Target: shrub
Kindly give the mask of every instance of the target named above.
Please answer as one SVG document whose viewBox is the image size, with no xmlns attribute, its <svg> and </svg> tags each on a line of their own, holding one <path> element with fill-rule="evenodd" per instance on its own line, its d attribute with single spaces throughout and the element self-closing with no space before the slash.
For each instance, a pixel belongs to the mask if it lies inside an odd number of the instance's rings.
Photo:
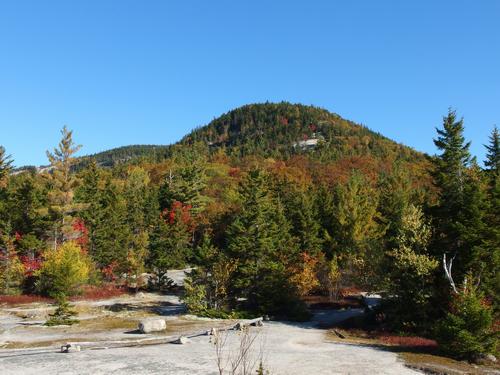
<svg viewBox="0 0 500 375">
<path fill-rule="evenodd" d="M 464 359 L 473 360 L 484 354 L 494 351 L 496 347 L 498 338 L 492 330 L 493 320 L 492 310 L 475 288 L 468 290 L 464 289 L 455 298 L 452 302 L 451 310 L 442 320 L 438 322 L 436 330 L 436 339 L 440 347 L 446 354 L 459 359 Z"/>
<path fill-rule="evenodd" d="M 55 297 L 61 294 L 70 295 L 76 294 L 81 286 L 88 282 L 92 267 L 90 259 L 86 253 L 74 242 L 67 242 L 56 249 L 47 250 L 44 255 L 44 261 L 41 268 L 35 274 L 38 278 L 36 284 L 38 292 Z"/>
<path fill-rule="evenodd" d="M 60 293 L 55 296 L 56 300 L 57 307 L 54 313 L 49 315 L 51 317 L 46 321 L 45 325 L 49 326 L 62 325 L 71 325 L 79 322 L 79 320 L 72 318 L 78 314 L 71 309 L 71 308 L 64 293 Z"/>
</svg>

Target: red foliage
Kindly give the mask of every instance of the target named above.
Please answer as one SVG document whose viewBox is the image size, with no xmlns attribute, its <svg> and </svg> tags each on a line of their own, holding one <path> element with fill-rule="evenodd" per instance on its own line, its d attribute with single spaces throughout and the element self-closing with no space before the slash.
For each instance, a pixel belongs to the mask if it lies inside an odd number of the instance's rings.
<svg viewBox="0 0 500 375">
<path fill-rule="evenodd" d="M 192 205 L 185 205 L 181 202 L 175 200 L 172 205 L 170 210 L 165 209 L 161 215 L 165 222 L 170 224 L 174 224 L 177 219 L 186 225 L 191 229 L 194 225 L 193 217 L 192 219 L 190 210 L 192 209 Z"/>
<path fill-rule="evenodd" d="M 312 132 L 316 132 L 317 128 L 317 127 L 315 124 L 311 124 L 310 123 L 309 128 Z"/>
<path fill-rule="evenodd" d="M 117 287 L 116 285 L 112 284 L 106 284 L 108 285 L 96 286 L 88 286 L 84 288 L 82 294 L 71 298 L 71 300 L 100 300 L 119 296 L 127 293 L 126 289 L 121 287 Z"/>
<path fill-rule="evenodd" d="M 22 234 L 16 231 L 15 234 L 15 239 L 16 241 L 20 241 L 22 238 Z"/>
<path fill-rule="evenodd" d="M 114 281 L 118 278 L 117 277 L 114 272 L 117 267 L 118 267 L 118 263 L 115 261 L 112 262 L 112 263 L 102 269 L 101 271 L 106 281 Z"/>
<path fill-rule="evenodd" d="M 42 264 L 42 259 L 39 257 L 35 257 L 21 256 L 20 259 L 24 267 L 25 276 L 32 276 L 34 272 L 41 268 Z"/>
<path fill-rule="evenodd" d="M 280 124 L 285 126 L 288 125 L 289 122 L 287 118 L 281 117 L 279 119 Z"/>
<path fill-rule="evenodd" d="M 14 305 L 21 304 L 27 304 L 37 302 L 52 302 L 52 299 L 49 298 L 36 295 L 0 295 L 0 304 Z"/>
<path fill-rule="evenodd" d="M 437 348 L 437 342 L 433 340 L 420 337 L 402 336 L 395 336 L 385 335 L 379 337 L 379 340 L 386 344 L 407 347 L 416 347 Z"/>
<path fill-rule="evenodd" d="M 79 237 L 75 240 L 79 246 L 83 249 L 87 249 L 88 239 L 88 230 L 83 220 L 79 218 L 77 218 L 73 223 L 72 227 L 75 232 L 79 233 Z"/>
</svg>

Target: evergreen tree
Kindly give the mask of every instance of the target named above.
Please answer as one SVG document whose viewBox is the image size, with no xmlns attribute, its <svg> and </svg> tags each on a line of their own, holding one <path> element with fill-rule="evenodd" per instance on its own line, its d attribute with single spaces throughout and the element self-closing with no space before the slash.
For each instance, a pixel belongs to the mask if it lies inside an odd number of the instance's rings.
<svg viewBox="0 0 500 375">
<path fill-rule="evenodd" d="M 387 253 L 388 259 L 386 268 L 388 279 L 388 291 L 393 297 L 391 313 L 392 323 L 400 329 L 417 331 L 428 326 L 429 314 L 432 310 L 430 303 L 433 291 L 433 274 L 438 266 L 438 261 L 428 255 L 427 249 L 431 236 L 431 228 L 424 218 L 421 210 L 413 205 L 409 205 L 403 210 L 400 227 L 396 240 L 396 247 Z"/>
<path fill-rule="evenodd" d="M 237 260 L 237 267 L 231 280 L 230 293 L 234 298 L 246 298 L 246 308 L 256 311 L 271 313 L 283 313 L 294 304 L 295 293 L 289 279 L 287 268 L 297 257 L 298 249 L 294 240 L 290 234 L 290 227 L 284 215 L 282 204 L 272 196 L 268 187 L 269 183 L 266 175 L 259 170 L 252 170 L 240 186 L 241 209 L 235 216 L 227 231 L 226 237 L 229 258 Z"/>
<path fill-rule="evenodd" d="M 300 250 L 314 256 L 319 254 L 322 249 L 322 239 L 320 233 L 321 227 L 319 222 L 314 197 L 314 191 L 301 191 L 297 189 L 292 189 L 285 193 L 283 199 L 286 213 L 291 225 L 291 234 L 297 239 L 298 245 Z"/>
<path fill-rule="evenodd" d="M 169 209 L 175 201 L 191 206 L 192 214 L 196 215 L 203 211 L 203 210 L 208 199 L 202 194 L 206 186 L 206 161 L 201 151 L 194 145 L 181 152 L 175 157 L 176 167 L 174 170 L 170 170 L 160 190 L 160 203 L 161 209 Z"/>
<path fill-rule="evenodd" d="M 124 197 L 127 204 L 126 221 L 129 233 L 127 244 L 128 253 L 127 260 L 129 267 L 129 272 L 135 280 L 136 290 L 138 289 L 138 276 L 144 271 L 144 267 L 148 252 L 149 242 L 149 231 L 146 212 L 145 210 L 148 193 L 149 177 L 146 171 L 139 167 L 133 167 L 129 173 L 125 186 Z"/>
<path fill-rule="evenodd" d="M 149 253 L 149 263 L 156 274 L 159 285 L 163 285 L 166 281 L 166 274 L 169 269 L 184 267 L 191 254 L 191 230 L 192 222 L 189 210 L 190 206 L 185 206 L 179 202 L 175 202 L 170 210 L 165 210 L 159 217 L 150 238 Z"/>
<path fill-rule="evenodd" d="M 487 158 L 484 163 L 492 175 L 497 176 L 500 172 L 500 134 L 497 127 L 495 126 L 490 136 L 490 144 L 485 146 L 487 150 Z"/>
<path fill-rule="evenodd" d="M 332 234 L 336 240 L 337 251 L 350 253 L 364 258 L 365 256 L 374 257 L 376 249 L 378 251 L 378 241 L 384 232 L 379 223 L 380 215 L 378 211 L 378 194 L 368 183 L 360 173 L 354 172 L 346 185 L 338 185 L 335 191 L 335 205 L 333 209 L 334 232 Z"/>
<path fill-rule="evenodd" d="M 57 148 L 54 148 L 53 152 L 46 151 L 47 156 L 51 165 L 50 173 L 47 175 L 51 188 L 49 193 L 50 211 L 54 217 L 53 239 L 54 247 L 56 247 L 58 242 L 63 242 L 72 238 L 74 234 L 72 227 L 74 214 L 82 208 L 82 207 L 74 203 L 73 199 L 74 191 L 77 181 L 72 171 L 72 167 L 75 163 L 74 154 L 82 147 L 75 144 L 72 137 L 72 131 L 69 131 L 65 125 L 61 131 L 62 137 Z"/>
<path fill-rule="evenodd" d="M 0 188 L 2 188 L 6 186 L 6 182 L 10 173 L 12 169 L 12 164 L 13 162 L 10 155 L 7 155 L 4 147 L 0 145 Z"/>
<path fill-rule="evenodd" d="M 495 127 L 490 137 L 490 145 L 486 146 L 487 150 L 487 159 L 484 164 L 488 167 L 487 171 L 488 177 L 487 205 L 485 217 L 485 224 L 486 226 L 484 238 L 484 242 L 483 263 L 485 266 L 486 275 L 482 275 L 482 288 L 485 293 L 493 298 L 495 312 L 500 308 L 500 274 L 498 271 L 500 268 L 500 190 L 499 153 L 499 133 L 497 128 Z"/>
<path fill-rule="evenodd" d="M 438 137 L 433 141 L 442 153 L 434 159 L 434 175 L 435 183 L 439 191 L 439 204 L 434 210 L 434 222 L 436 229 L 433 245 L 434 254 L 440 257 L 444 252 L 456 257 L 455 263 L 455 274 L 459 281 L 474 264 L 474 248 L 478 246 L 483 228 L 483 198 L 479 179 L 476 171 L 477 167 L 470 169 L 471 161 L 469 150 L 470 143 L 466 143 L 463 134 L 464 129 L 463 119 L 457 120 L 455 111 L 450 110 L 448 114 L 443 121 L 443 129 L 437 129 Z"/>
</svg>

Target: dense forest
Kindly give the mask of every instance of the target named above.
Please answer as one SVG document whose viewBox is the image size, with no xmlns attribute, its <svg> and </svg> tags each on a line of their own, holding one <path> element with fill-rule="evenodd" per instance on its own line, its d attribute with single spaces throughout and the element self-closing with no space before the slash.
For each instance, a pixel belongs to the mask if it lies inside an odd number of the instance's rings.
<svg viewBox="0 0 500 375">
<path fill-rule="evenodd" d="M 78 293 L 83 285 L 109 283 L 135 288 L 169 289 L 167 270 L 191 266 L 183 298 L 189 310 L 202 316 L 225 317 L 265 314 L 278 319 L 308 320 L 303 297 L 317 293 L 335 299 L 347 288 L 384 292 L 385 301 L 376 313 L 391 330 L 435 338 L 444 352 L 456 357 L 469 359 L 497 350 L 500 275 L 500 149 L 498 129 L 492 130 L 483 169 L 469 152 L 469 144 L 464 138 L 464 122 L 451 109 L 439 124 L 434 142 L 439 152 L 436 156 L 425 155 L 320 108 L 286 103 L 264 103 L 240 107 L 191 132 L 178 143 L 170 146 L 131 146 L 77 159 L 77 136 L 65 127 L 59 144 L 47 154 L 50 168 L 12 171 L 13 159 L 0 147 L 0 294 L 42 294 L 58 299 L 63 314 L 67 306 L 66 297 Z"/>
</svg>

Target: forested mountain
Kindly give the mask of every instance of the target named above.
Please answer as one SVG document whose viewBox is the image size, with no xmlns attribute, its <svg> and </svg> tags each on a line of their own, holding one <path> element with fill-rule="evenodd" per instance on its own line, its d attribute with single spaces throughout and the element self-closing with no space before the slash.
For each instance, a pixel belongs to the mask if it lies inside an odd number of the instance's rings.
<svg viewBox="0 0 500 375">
<path fill-rule="evenodd" d="M 295 155 L 305 154 L 317 161 L 332 161 L 347 157 L 371 156 L 390 161 L 423 161 L 424 155 L 407 146 L 395 142 L 363 126 L 342 118 L 338 115 L 317 107 L 283 102 L 246 105 L 230 111 L 215 119 L 205 126 L 197 128 L 183 138 L 177 145 L 184 145 L 200 142 L 208 146 L 206 151 L 212 153 L 222 148 L 230 156 L 248 156 L 252 155 L 282 159 L 287 159 Z M 124 163 L 145 160 L 156 162 L 161 161 L 171 155 L 171 145 L 129 145 L 78 158 L 74 168 L 80 169 L 93 160 L 100 166 L 109 167 Z"/>
<path fill-rule="evenodd" d="M 282 102 L 278 103 L 252 104 L 243 106 L 227 113 L 215 119 L 205 126 L 195 130 L 180 141 L 184 144 L 199 141 L 207 143 L 212 149 L 225 148 L 229 154 L 241 156 L 255 155 L 279 158 L 287 158 L 293 155 L 314 149 L 315 158 L 326 160 L 333 160 L 346 156 L 372 155 L 385 158 L 408 160 L 412 158 L 422 158 L 421 154 L 406 146 L 398 144 L 383 136 L 361 125 L 356 124 L 326 110 L 316 107 Z"/>
</svg>

